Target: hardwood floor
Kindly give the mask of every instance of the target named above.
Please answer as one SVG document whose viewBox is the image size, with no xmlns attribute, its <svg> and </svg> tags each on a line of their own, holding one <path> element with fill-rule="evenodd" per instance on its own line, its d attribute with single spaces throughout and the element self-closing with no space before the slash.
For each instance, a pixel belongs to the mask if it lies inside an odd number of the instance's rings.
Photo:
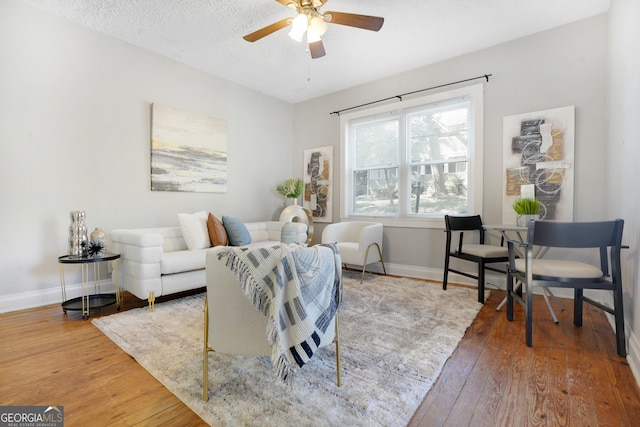
<svg viewBox="0 0 640 427">
<path fill-rule="evenodd" d="M 565 312 L 559 312 L 560 323 L 555 326 L 542 300 L 534 302 L 534 347 L 528 348 L 524 342 L 523 312 L 518 306 L 515 321 L 507 322 L 504 312 L 496 313 L 495 308 L 505 293 L 493 290 L 490 297 L 411 420 L 409 426 L 621 426 L 637 425 L 640 418 L 640 391 L 625 359 L 616 355 L 615 338 L 602 312 L 585 304 L 584 327 L 576 329 L 572 323 L 572 306 L 567 300 Z M 64 405 L 66 426 L 195 426 L 206 425 L 202 420 L 88 321 L 83 321 L 79 312 L 62 313 L 59 304 L 0 315 L 0 405 Z M 125 293 L 126 310 L 146 304 Z M 92 316 L 112 314 L 116 307 L 107 307 Z"/>
<path fill-rule="evenodd" d="M 41 405 L 64 406 L 64 419 L 66 427 L 81 426 L 206 426 L 205 422 L 193 412 L 135 361 L 104 335 L 88 321 L 83 321 L 80 312 L 69 311 L 64 315 L 59 304 L 0 315 L 0 335 L 3 339 L 0 354 L 0 405 Z M 146 303 L 124 292 L 126 309 L 142 306 Z M 116 312 L 115 306 L 102 308 L 96 315 L 112 314 Z M 92 318 L 97 316 L 92 312 Z"/>
<path fill-rule="evenodd" d="M 565 311 L 556 310 L 560 322 L 555 325 L 542 297 L 534 296 L 533 347 L 526 347 L 523 308 L 516 304 L 515 321 L 509 322 L 504 311 L 497 313 L 495 308 L 505 296 L 505 292 L 492 290 L 490 297 L 409 423 L 410 427 L 461 426 L 628 426 L 640 425 L 640 391 L 625 358 L 619 357 L 616 352 L 615 337 L 602 311 L 584 303 L 583 328 L 573 326 L 573 311 L 572 300 L 562 300 Z"/>
</svg>

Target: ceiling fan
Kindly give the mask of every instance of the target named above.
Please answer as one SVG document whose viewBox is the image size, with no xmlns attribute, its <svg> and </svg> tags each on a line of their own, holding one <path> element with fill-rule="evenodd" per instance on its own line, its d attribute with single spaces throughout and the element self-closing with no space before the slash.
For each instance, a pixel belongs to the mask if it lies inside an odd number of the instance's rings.
<svg viewBox="0 0 640 427">
<path fill-rule="evenodd" d="M 374 31 L 379 31 L 384 22 L 384 18 L 373 16 L 329 11 L 321 14 L 319 10 L 328 0 L 275 0 L 279 3 L 296 10 L 299 15 L 294 18 L 286 18 L 269 25 L 243 37 L 246 41 L 254 42 L 291 24 L 291 30 L 288 35 L 295 40 L 301 42 L 305 32 L 310 53 L 312 58 L 318 58 L 325 55 L 325 50 L 321 38 L 327 29 L 327 23 L 349 26 Z"/>
</svg>

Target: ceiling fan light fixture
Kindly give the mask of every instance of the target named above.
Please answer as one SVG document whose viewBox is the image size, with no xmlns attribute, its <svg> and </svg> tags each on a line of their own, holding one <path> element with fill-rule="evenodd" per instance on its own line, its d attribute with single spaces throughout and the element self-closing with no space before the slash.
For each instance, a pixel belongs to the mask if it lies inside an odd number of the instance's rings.
<svg viewBox="0 0 640 427">
<path fill-rule="evenodd" d="M 291 24 L 291 30 L 288 34 L 292 39 L 301 43 L 308 26 L 308 17 L 304 14 L 300 13 L 296 18 L 294 18 Z"/>
<path fill-rule="evenodd" d="M 303 31 L 301 32 L 294 29 L 293 29 L 288 33 L 289 37 L 298 42 L 302 42 L 303 37 L 305 32 Z"/>
<path fill-rule="evenodd" d="M 297 14 L 295 18 L 290 17 L 282 19 L 242 37 L 249 42 L 254 42 L 279 30 L 291 25 L 289 36 L 298 42 L 302 42 L 306 35 L 310 53 L 312 58 L 319 58 L 326 55 L 321 37 L 326 33 L 328 24 L 334 24 L 374 31 L 379 31 L 385 21 L 383 17 L 341 12 L 329 12 L 321 13 L 318 9 L 324 6 L 328 0 L 275 0 L 280 4 L 296 10 Z"/>
<path fill-rule="evenodd" d="M 327 24 L 325 20 L 324 20 L 322 16 L 314 16 L 309 22 L 309 27 L 307 31 L 313 31 L 319 37 L 325 34 L 327 30 Z"/>
<path fill-rule="evenodd" d="M 308 18 L 306 14 L 301 13 L 295 18 L 294 18 L 291 25 L 292 25 L 292 31 L 303 33 L 305 32 L 308 26 L 309 22 Z"/>
<path fill-rule="evenodd" d="M 321 40 L 320 35 L 311 27 L 310 26 L 307 32 L 307 42 L 310 43 L 316 42 Z"/>
</svg>

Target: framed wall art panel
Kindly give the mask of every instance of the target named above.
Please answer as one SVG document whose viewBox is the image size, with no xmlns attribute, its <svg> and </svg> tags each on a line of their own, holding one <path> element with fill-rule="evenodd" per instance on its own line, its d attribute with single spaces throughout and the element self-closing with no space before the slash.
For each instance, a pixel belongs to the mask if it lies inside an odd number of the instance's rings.
<svg viewBox="0 0 640 427">
<path fill-rule="evenodd" d="M 312 213 L 313 220 L 317 222 L 332 222 L 332 189 L 331 178 L 333 171 L 333 146 L 329 146 L 320 148 L 304 150 L 304 184 L 303 207 L 309 209 Z"/>
<path fill-rule="evenodd" d="M 516 215 L 512 207 L 514 201 L 522 197 L 537 198 L 542 204 L 541 218 L 546 220 L 573 221 L 574 167 L 575 121 L 575 106 L 558 108 L 503 117 L 503 166 L 504 170 L 503 189 L 503 209 L 502 219 L 504 223 L 515 223 Z"/>
<path fill-rule="evenodd" d="M 200 114 L 181 110 L 159 104 L 152 103 L 151 155 L 151 191 L 162 191 L 225 193 L 227 189 L 227 126 L 225 121 Z"/>
</svg>

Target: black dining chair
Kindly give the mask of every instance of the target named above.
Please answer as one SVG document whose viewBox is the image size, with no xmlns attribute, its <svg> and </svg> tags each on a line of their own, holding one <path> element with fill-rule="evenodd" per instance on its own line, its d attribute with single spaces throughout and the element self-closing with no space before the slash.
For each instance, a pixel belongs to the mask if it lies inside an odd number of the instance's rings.
<svg viewBox="0 0 640 427">
<path fill-rule="evenodd" d="M 525 306 L 526 340 L 527 346 L 532 346 L 532 292 L 535 287 L 574 288 L 574 325 L 578 327 L 582 326 L 583 301 L 614 315 L 618 356 L 626 357 L 620 252 L 622 247 L 623 219 L 617 219 L 612 221 L 586 222 L 529 221 L 526 243 L 508 240 L 509 262 L 507 277 L 507 319 L 514 320 L 514 300 Z M 569 252 L 569 259 L 579 249 L 591 249 L 599 261 L 589 262 L 568 259 L 564 253 L 563 259 L 549 257 L 549 253 L 543 258 L 535 258 L 533 252 L 535 247 L 554 248 L 553 254 L 557 256 L 562 252 Z M 612 290 L 613 298 L 613 309 L 584 295 L 584 289 Z M 521 297 L 514 289 L 514 281 L 520 281 L 527 293 Z M 515 255 L 517 246 L 524 250 L 524 257 L 516 259 Z M 581 259 L 585 259 L 589 255 L 580 251 Z"/>
<path fill-rule="evenodd" d="M 449 271 L 468 277 L 477 279 L 478 293 L 478 301 L 484 304 L 485 270 L 497 271 L 504 274 L 505 271 L 487 264 L 504 263 L 508 262 L 508 247 L 485 244 L 485 232 L 480 215 L 464 216 L 457 216 L 445 215 L 446 248 L 443 284 L 443 290 L 447 289 Z M 450 257 L 477 263 L 477 274 L 450 267 Z M 473 241 L 478 243 L 468 243 L 474 235 L 476 235 Z M 467 244 L 464 240 L 465 232 L 467 233 Z M 454 238 L 457 233 L 457 240 Z"/>
</svg>

